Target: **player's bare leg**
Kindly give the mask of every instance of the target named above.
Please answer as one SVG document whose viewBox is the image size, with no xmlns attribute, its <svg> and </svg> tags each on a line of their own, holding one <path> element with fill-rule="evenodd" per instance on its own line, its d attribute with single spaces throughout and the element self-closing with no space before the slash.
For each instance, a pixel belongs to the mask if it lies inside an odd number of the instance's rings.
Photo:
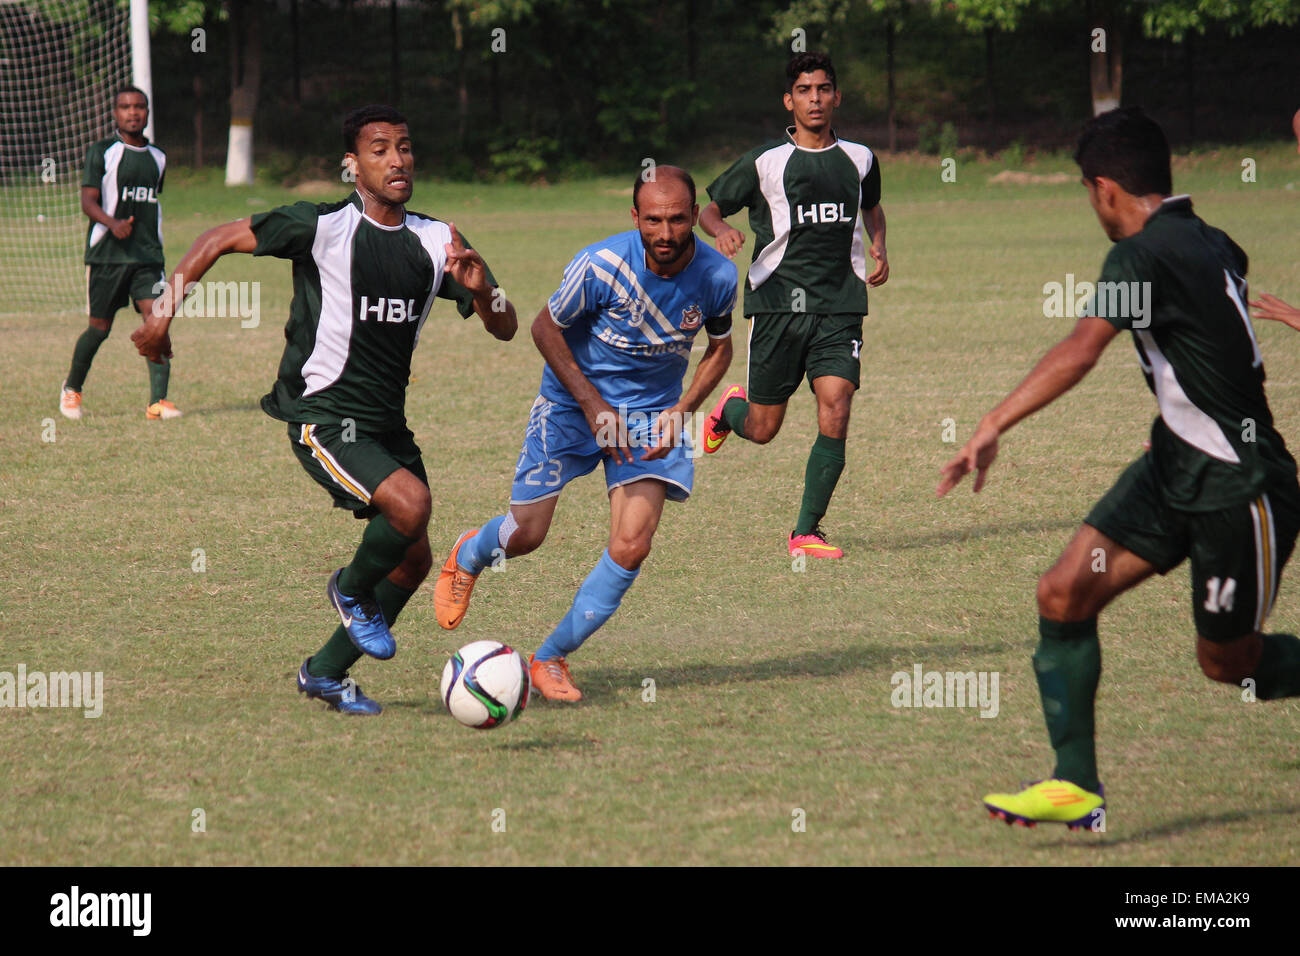
<svg viewBox="0 0 1300 956">
<path fill-rule="evenodd" d="M 743 425 L 743 430 L 737 432 L 748 440 L 760 445 L 768 443 L 776 437 L 783 423 L 788 403 L 776 405 L 767 405 L 750 401 Z"/>
<path fill-rule="evenodd" d="M 1099 826 L 1105 809 L 1104 793 L 1097 775 L 1094 732 L 1094 703 L 1101 669 L 1096 617 L 1113 599 L 1154 574 L 1158 568 L 1089 525 L 1082 525 L 1053 567 L 1039 578 L 1037 597 L 1040 616 L 1040 642 L 1033 659 L 1051 742 L 1058 758 L 1052 777 L 1013 794 L 989 794 L 983 800 L 990 813 L 1008 822 L 1032 826 L 1037 822 L 1061 822 L 1073 829 Z"/>
<path fill-rule="evenodd" d="M 146 360 L 150 385 L 150 396 L 146 411 L 146 418 L 150 420 L 176 419 L 184 415 L 167 397 L 170 374 L 170 356 L 165 356 L 160 363 Z M 149 317 L 152 313 L 155 299 L 136 300 L 136 307 L 142 317 Z"/>
<path fill-rule="evenodd" d="M 622 567 L 631 571 L 637 571 L 650 552 L 652 540 L 660 521 L 666 498 L 666 485 L 661 481 L 646 479 L 612 489 L 610 493 L 611 527 L 608 548 L 611 558 Z"/>
<path fill-rule="evenodd" d="M 581 699 L 582 693 L 574 684 L 566 658 L 614 614 L 650 552 L 652 540 L 662 514 L 667 488 L 663 481 L 644 479 L 613 488 L 610 493 L 611 518 L 609 544 L 597 565 L 579 588 L 569 612 L 530 660 L 530 674 L 537 691 L 548 699 L 574 702 Z"/>
<path fill-rule="evenodd" d="M 385 478 L 371 496 L 371 502 L 398 533 L 416 540 L 426 532 L 431 510 L 431 496 L 428 486 L 408 469 L 400 468 Z"/>
<path fill-rule="evenodd" d="M 493 518 L 480 528 L 473 528 L 462 533 L 455 543 L 441 570 L 435 589 L 434 604 L 438 622 L 444 629 L 455 629 L 467 613 L 475 582 L 484 568 L 499 566 L 502 560 L 528 554 L 540 546 L 547 535 L 560 495 L 554 496 L 526 504 L 512 504 L 507 515 Z"/>
<path fill-rule="evenodd" d="M 1039 578 L 1037 594 L 1039 612 L 1044 618 L 1061 622 L 1075 622 L 1095 618 L 1103 608 L 1115 598 L 1155 573 L 1157 569 L 1151 564 L 1086 523 L 1080 527 L 1055 564 Z"/>
</svg>

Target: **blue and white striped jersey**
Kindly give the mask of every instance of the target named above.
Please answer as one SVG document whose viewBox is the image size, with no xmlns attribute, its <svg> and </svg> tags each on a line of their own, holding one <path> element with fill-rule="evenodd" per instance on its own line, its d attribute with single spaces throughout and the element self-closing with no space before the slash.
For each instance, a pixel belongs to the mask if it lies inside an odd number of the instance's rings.
<svg viewBox="0 0 1300 956">
<path fill-rule="evenodd" d="M 705 326 L 711 339 L 729 337 L 738 283 L 737 268 L 727 258 L 697 238 L 692 263 L 672 278 L 657 277 L 648 267 L 639 231 L 629 230 L 584 248 L 566 267 L 561 286 L 547 302 L 552 318 L 564 331 L 564 337 L 581 371 L 610 406 L 638 409 L 663 409 L 672 405 L 679 399 L 694 337 Z M 564 406 L 577 404 L 548 365 L 542 375 L 541 396 Z"/>
</svg>

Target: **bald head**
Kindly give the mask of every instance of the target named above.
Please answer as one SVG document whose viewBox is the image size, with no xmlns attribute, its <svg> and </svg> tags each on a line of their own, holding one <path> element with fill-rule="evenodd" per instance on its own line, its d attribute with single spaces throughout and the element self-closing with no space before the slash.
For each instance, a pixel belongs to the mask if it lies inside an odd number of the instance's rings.
<svg viewBox="0 0 1300 956">
<path fill-rule="evenodd" d="M 696 188 L 692 177 L 683 168 L 667 165 L 657 165 L 650 168 L 648 182 L 644 171 L 638 175 L 634 184 L 633 197 L 634 208 L 640 209 L 640 195 L 643 187 L 653 187 L 659 192 L 675 193 L 679 185 L 686 190 L 689 197 L 689 206 L 696 205 Z"/>
</svg>

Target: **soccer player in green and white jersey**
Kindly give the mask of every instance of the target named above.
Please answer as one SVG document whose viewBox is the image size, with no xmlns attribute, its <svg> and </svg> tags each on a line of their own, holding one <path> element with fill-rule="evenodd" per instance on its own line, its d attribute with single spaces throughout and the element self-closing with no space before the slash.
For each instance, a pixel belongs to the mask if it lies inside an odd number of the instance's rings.
<svg viewBox="0 0 1300 956">
<path fill-rule="evenodd" d="M 744 155 L 707 188 L 712 201 L 701 213 L 700 224 L 726 256 L 735 256 L 745 238 L 723 218 L 747 207 L 756 245 L 744 289 L 744 311 L 750 322 L 748 385 L 728 385 L 705 424 L 705 453 L 714 453 L 731 431 L 760 445 L 769 442 L 780 430 L 788 401 L 806 375 L 817 401 L 818 434 L 807 463 L 802 504 L 787 544 L 789 553 L 821 558 L 841 558 L 842 550 L 829 544 L 819 527 L 845 464 L 845 444 L 853 395 L 859 386 L 863 319 L 867 311 L 867 286 L 881 286 L 889 276 L 879 161 L 868 147 L 838 138 L 831 124 L 841 99 L 831 58 L 821 53 L 802 53 L 789 60 L 784 104 L 795 120 L 782 140 L 765 144 Z M 861 237 L 864 225 L 871 242 L 868 248 Z M 877 263 L 868 275 L 867 255 Z"/>
<path fill-rule="evenodd" d="M 220 256 L 233 252 L 275 256 L 293 261 L 294 295 L 277 382 L 261 404 L 268 415 L 287 423 L 291 448 L 308 474 L 332 495 L 335 505 L 368 522 L 353 560 L 331 576 L 326 591 L 342 622 L 324 646 L 302 664 L 297 677 L 299 691 L 350 714 L 378 714 L 381 708 L 348 678 L 348 670 L 363 654 L 387 660 L 397 651 L 390 627 L 432 567 L 427 532 L 431 503 L 427 474 L 403 412 L 411 356 L 435 297 L 454 299 L 462 317 L 476 312 L 491 335 L 508 341 L 518 328 L 515 309 L 499 290 L 483 259 L 463 240 L 455 226 L 405 209 L 413 187 L 414 158 L 406 119 L 391 107 L 371 106 L 352 111 L 344 121 L 345 161 L 356 178 L 356 191 L 341 202 L 284 206 L 210 230 L 199 237 L 178 265 L 149 320 L 132 337 L 145 357 L 166 352 L 169 326 L 178 305 L 172 291 L 198 281 Z"/>
<path fill-rule="evenodd" d="M 1040 578 L 1037 591 L 1040 641 L 1033 660 L 1057 765 L 1051 777 L 1016 793 L 990 794 L 983 800 L 991 813 L 1009 823 L 1062 822 L 1073 828 L 1098 826 L 1105 803 L 1096 765 L 1093 706 L 1101 669 L 1097 616 L 1111 600 L 1156 573 L 1165 574 L 1190 557 L 1197 658 L 1207 678 L 1239 687 L 1248 681 L 1259 701 L 1300 696 L 1300 638 L 1262 632 L 1300 526 L 1300 489 L 1295 462 L 1277 431 L 1265 396 L 1262 358 L 1246 308 L 1246 255 L 1226 234 L 1197 218 L 1188 195 L 1172 195 L 1169 147 L 1159 126 L 1136 106 L 1101 114 L 1085 127 L 1075 154 L 1092 205 L 1113 246 L 1104 262 L 1094 306 L 1003 401 L 983 418 L 961 452 L 943 467 L 940 496 L 976 470 L 975 492 L 981 489 L 1003 433 L 1080 382 L 1120 330 L 1131 330 L 1142 371 L 1159 405 L 1147 452 L 1127 468 L 1092 510 L 1055 565 Z"/>
<path fill-rule="evenodd" d="M 165 153 L 144 136 L 149 114 L 148 97 L 136 87 L 119 88 L 112 103 L 116 134 L 93 144 L 87 152 L 81 191 L 81 209 L 90 220 L 86 245 L 88 327 L 76 342 L 71 366 L 60 392 L 60 411 L 66 418 L 82 418 L 82 389 L 96 352 L 109 334 L 117 311 L 132 302 L 141 316 L 147 315 L 165 275 L 159 199 L 163 186 L 166 163 Z M 170 353 L 147 364 L 151 392 L 145 415 L 150 419 L 171 419 L 182 414 L 167 398 L 170 369 Z"/>
</svg>

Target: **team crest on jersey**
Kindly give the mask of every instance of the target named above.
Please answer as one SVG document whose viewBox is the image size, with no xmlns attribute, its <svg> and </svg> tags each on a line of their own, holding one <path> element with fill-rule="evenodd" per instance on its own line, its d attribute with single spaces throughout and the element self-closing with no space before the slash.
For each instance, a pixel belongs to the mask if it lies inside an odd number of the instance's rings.
<svg viewBox="0 0 1300 956">
<path fill-rule="evenodd" d="M 703 319 L 703 313 L 701 308 L 697 305 L 693 305 L 686 309 L 683 309 L 680 329 L 686 331 L 692 330 L 699 327 Z"/>
</svg>

